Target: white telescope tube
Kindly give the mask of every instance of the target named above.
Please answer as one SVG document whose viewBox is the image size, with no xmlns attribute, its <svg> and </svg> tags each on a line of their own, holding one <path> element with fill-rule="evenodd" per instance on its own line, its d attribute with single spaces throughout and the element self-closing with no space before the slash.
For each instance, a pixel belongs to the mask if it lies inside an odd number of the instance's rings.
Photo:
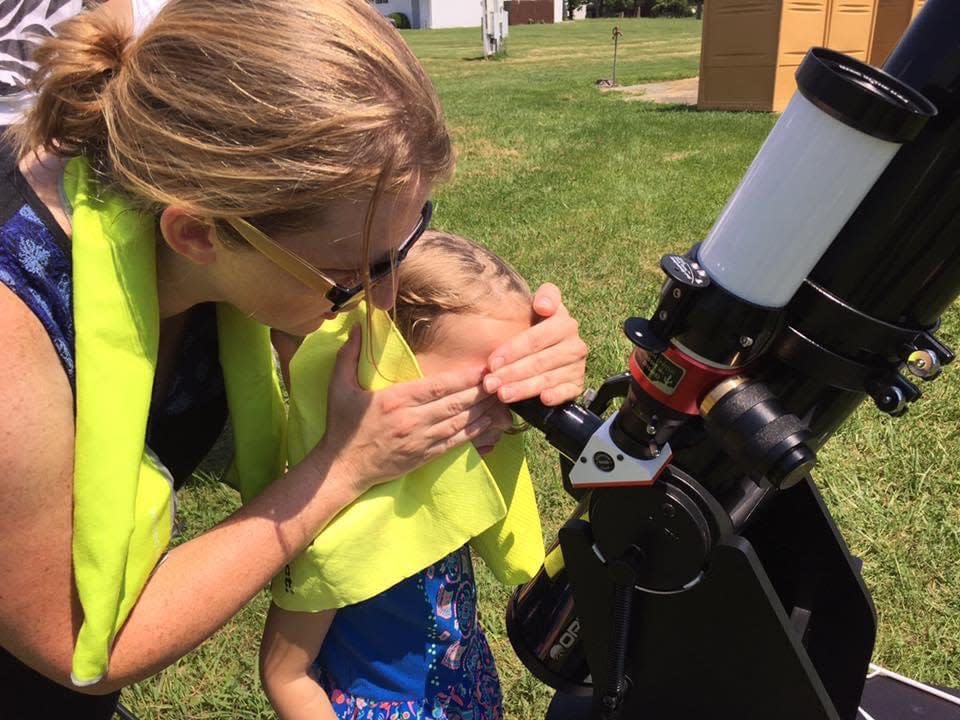
<svg viewBox="0 0 960 720">
<path fill-rule="evenodd" d="M 699 250 L 698 259 L 713 281 L 735 296 L 754 304 L 775 309 L 786 305 L 892 159 L 906 138 L 896 137 L 897 127 L 878 121 L 878 112 L 919 115 L 924 121 L 937 112 L 928 100 L 879 71 L 836 53 L 819 49 L 811 51 L 797 75 L 801 90 L 795 94 Z M 804 87 L 802 73 L 814 64 L 813 82 Z M 855 100 L 860 94 L 859 103 L 849 104 L 844 94 Z M 873 78 L 874 73 L 882 79 L 882 84 Z"/>
</svg>

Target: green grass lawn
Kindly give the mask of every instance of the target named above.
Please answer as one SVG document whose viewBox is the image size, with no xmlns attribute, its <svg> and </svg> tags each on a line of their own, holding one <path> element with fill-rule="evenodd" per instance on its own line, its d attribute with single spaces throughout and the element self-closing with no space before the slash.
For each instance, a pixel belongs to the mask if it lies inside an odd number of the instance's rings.
<svg viewBox="0 0 960 720">
<path fill-rule="evenodd" d="M 435 226 L 475 237 L 510 259 L 534 284 L 550 280 L 560 285 L 590 347 L 589 375 L 592 383 L 623 369 L 628 345 L 618 329 L 624 316 L 651 311 L 662 279 L 656 262 L 665 251 L 682 251 L 702 239 L 776 119 L 772 115 L 747 113 L 697 113 L 681 107 L 656 106 L 597 92 L 593 82 L 610 76 L 612 19 L 555 25 L 512 27 L 505 60 L 481 61 L 479 30 L 408 31 L 405 35 L 437 84 L 460 153 L 457 177 L 438 193 Z M 960 440 L 960 383 L 952 382 L 957 371 L 949 371 L 902 420 L 890 420 L 865 406 L 824 449 L 816 477 L 853 551 L 865 560 L 865 577 L 873 593 L 881 623 L 876 660 L 887 667 L 932 682 L 960 686 Z M 256 681 L 256 648 L 266 600 L 261 597 L 210 642 L 157 677 L 124 692 L 124 701 L 143 719 L 273 717 Z M 700 24 L 693 20 L 623 20 L 618 79 L 625 84 L 694 76 L 698 71 Z M 510 719 L 541 718 L 550 694 L 514 659 L 504 632 L 502 614 L 508 590 L 494 586 L 484 568 L 479 568 L 482 618 L 497 655 Z M 549 541 L 572 507 L 561 489 L 554 454 L 536 437 L 530 451 Z M 189 530 L 196 533 L 226 515 L 237 502 L 232 493 L 212 481 L 199 481 L 181 494 Z M 954 310 L 945 319 L 944 338 L 957 344 L 960 323 Z"/>
</svg>

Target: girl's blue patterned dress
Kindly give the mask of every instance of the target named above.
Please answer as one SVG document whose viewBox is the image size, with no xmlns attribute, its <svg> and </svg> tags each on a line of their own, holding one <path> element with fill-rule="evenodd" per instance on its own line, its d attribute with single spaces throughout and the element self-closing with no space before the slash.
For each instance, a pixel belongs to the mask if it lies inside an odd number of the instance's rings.
<svg viewBox="0 0 960 720">
<path fill-rule="evenodd" d="M 502 716 L 502 696 L 492 654 L 477 619 L 475 582 L 469 549 L 465 547 L 368 601 L 338 610 L 314 667 L 317 680 L 324 686 L 339 720 L 499 720 Z"/>
</svg>

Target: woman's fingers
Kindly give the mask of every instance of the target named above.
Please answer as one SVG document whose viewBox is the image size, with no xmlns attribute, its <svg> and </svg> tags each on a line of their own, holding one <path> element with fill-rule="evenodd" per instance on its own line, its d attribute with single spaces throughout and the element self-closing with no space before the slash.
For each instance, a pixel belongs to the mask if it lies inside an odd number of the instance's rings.
<svg viewBox="0 0 960 720">
<path fill-rule="evenodd" d="M 492 420 L 489 415 L 482 414 L 472 420 L 457 432 L 445 438 L 437 440 L 430 450 L 431 456 L 438 456 L 454 448 L 471 441 L 476 438 L 481 436 L 492 424 Z"/>
<path fill-rule="evenodd" d="M 508 342 L 509 347 L 500 358 L 516 352 L 517 356 L 511 363 L 502 365 L 484 379 L 484 388 L 489 392 L 496 392 L 503 403 L 515 402 L 547 393 L 541 400 L 556 404 L 575 398 L 579 393 L 570 394 L 570 390 L 583 386 L 584 381 L 587 347 L 577 333 L 576 321 L 558 314 Z M 535 333 L 554 321 L 558 324 L 540 333 Z"/>
<path fill-rule="evenodd" d="M 534 396 L 544 390 L 561 384 L 582 382 L 587 351 L 586 345 L 577 336 L 563 340 L 550 348 L 525 356 L 496 373 L 498 395 L 503 402 L 512 402 Z M 535 385 L 540 388 L 536 391 L 532 389 Z M 491 389 L 488 385 L 485 389 Z"/>
<path fill-rule="evenodd" d="M 583 394 L 585 388 L 582 378 L 577 382 L 563 383 L 555 386 L 540 393 L 540 399 L 543 404 L 547 406 L 556 406 L 577 398 Z"/>
<path fill-rule="evenodd" d="M 564 307 L 560 293 L 556 286 L 548 283 L 539 288 L 533 300 L 534 313 L 544 318 L 528 330 L 500 346 L 489 356 L 488 364 L 492 372 L 484 378 L 484 389 L 489 392 L 496 392 L 503 403 L 515 402 L 538 396 L 545 404 L 556 405 L 577 397 L 582 390 L 584 382 L 587 347 L 579 336 L 579 326 Z"/>
<path fill-rule="evenodd" d="M 356 369 L 361 350 L 360 334 L 351 334 L 338 356 L 329 398 L 327 430 L 316 452 L 341 467 L 359 492 L 373 484 L 411 471 L 448 449 L 473 439 L 496 421 L 504 411 L 495 396 L 485 392 L 480 382 L 484 369 L 480 367 L 449 372 L 372 392 L 362 389 L 357 382 Z"/>
<path fill-rule="evenodd" d="M 333 382 L 335 387 L 360 389 L 357 377 L 357 371 L 361 346 L 361 333 L 359 325 L 355 325 L 350 331 L 347 341 L 338 351 L 333 373 Z"/>
<path fill-rule="evenodd" d="M 408 472 L 452 448 L 477 438 L 494 437 L 511 424 L 511 415 L 495 394 L 486 393 L 481 383 L 485 367 L 477 367 L 452 371 L 370 392 L 361 388 L 357 381 L 356 370 L 361 351 L 360 334 L 354 330 L 338 356 L 329 398 L 327 430 L 316 452 L 342 467 L 352 486 L 359 492 L 376 483 Z M 555 369 L 541 376 L 559 384 L 563 378 Z M 565 375 L 577 376 L 568 370 Z"/>
<path fill-rule="evenodd" d="M 555 405 L 574 399 L 581 394 L 583 386 L 583 374 L 582 367 L 578 364 L 534 375 L 502 387 L 498 392 L 498 398 L 503 402 L 518 402 L 525 399 L 539 397 L 544 404 Z"/>
<path fill-rule="evenodd" d="M 554 314 L 538 323 L 529 329 L 499 346 L 489 357 L 488 364 L 491 370 L 498 376 L 502 374 L 503 369 L 524 358 L 552 347 L 569 338 L 579 338 L 577 321 L 570 317 L 565 307 L 560 306 Z"/>
<path fill-rule="evenodd" d="M 411 405 L 426 405 L 434 403 L 445 403 L 449 404 L 464 403 L 463 407 L 467 407 L 487 395 L 481 384 L 485 368 L 479 365 L 475 367 L 441 373 L 430 377 L 404 383 L 390 388 L 399 403 Z"/>
<path fill-rule="evenodd" d="M 551 317 L 557 309 L 563 307 L 561 293 L 558 287 L 551 283 L 545 283 L 539 287 L 534 296 L 533 307 L 536 314 L 543 318 Z"/>
</svg>

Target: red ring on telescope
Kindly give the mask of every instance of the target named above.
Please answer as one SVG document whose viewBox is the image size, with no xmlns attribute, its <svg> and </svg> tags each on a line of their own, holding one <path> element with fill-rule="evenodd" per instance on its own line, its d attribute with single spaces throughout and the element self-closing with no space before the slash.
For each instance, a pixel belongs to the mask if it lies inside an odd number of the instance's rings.
<svg viewBox="0 0 960 720">
<path fill-rule="evenodd" d="M 678 412 L 689 415 L 698 415 L 700 403 L 709 391 L 725 378 L 742 373 L 743 368 L 720 368 L 709 366 L 692 358 L 672 345 L 662 353 L 651 353 L 639 347 L 630 357 L 629 364 L 632 377 L 647 394 L 662 404 Z"/>
</svg>

